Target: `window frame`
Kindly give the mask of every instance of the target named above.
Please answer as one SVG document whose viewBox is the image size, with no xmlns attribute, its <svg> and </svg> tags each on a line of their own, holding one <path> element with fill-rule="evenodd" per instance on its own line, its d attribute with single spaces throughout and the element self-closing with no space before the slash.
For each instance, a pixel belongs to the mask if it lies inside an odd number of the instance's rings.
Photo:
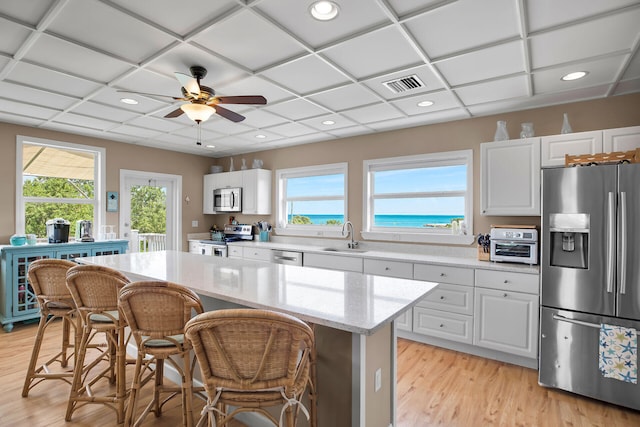
<svg viewBox="0 0 640 427">
<path fill-rule="evenodd" d="M 342 228 L 337 226 L 319 225 L 287 224 L 287 204 L 286 193 L 284 185 L 286 179 L 321 175 L 344 174 L 344 192 L 343 196 L 344 212 L 345 222 L 348 218 L 348 162 L 337 163 L 282 169 L 276 170 L 276 221 L 275 230 L 278 235 L 302 236 L 325 237 L 342 237 Z"/>
<path fill-rule="evenodd" d="M 106 167 L 106 152 L 105 148 L 101 147 L 85 145 L 67 142 L 20 135 L 16 136 L 16 203 L 15 207 L 16 211 L 15 226 L 16 233 L 21 234 L 25 234 L 25 203 L 31 202 L 42 203 L 50 203 L 60 202 L 72 204 L 88 204 L 93 205 L 94 214 L 93 227 L 94 231 L 99 230 L 105 220 L 104 213 L 105 209 Z M 94 197 L 91 201 L 87 199 L 67 198 L 27 197 L 23 197 L 23 147 L 25 144 L 34 145 L 39 145 L 70 150 L 75 150 L 89 152 L 95 156 L 94 161 Z"/>
<path fill-rule="evenodd" d="M 405 156 L 367 160 L 363 160 L 363 224 L 362 237 L 366 240 L 392 241 L 398 243 L 406 242 L 421 243 L 468 244 L 473 243 L 473 149 Z M 401 228 L 397 230 L 392 230 L 388 227 L 381 229 L 377 229 L 373 225 L 373 208 L 374 198 L 371 192 L 373 188 L 373 172 L 385 170 L 398 170 L 416 168 L 423 168 L 455 165 L 465 165 L 467 169 L 466 174 L 466 191 L 459 191 L 465 200 L 465 213 L 466 235 L 455 235 L 448 230 L 409 228 Z M 397 193 L 401 198 L 403 193 Z M 424 195 L 429 193 L 420 193 Z"/>
</svg>

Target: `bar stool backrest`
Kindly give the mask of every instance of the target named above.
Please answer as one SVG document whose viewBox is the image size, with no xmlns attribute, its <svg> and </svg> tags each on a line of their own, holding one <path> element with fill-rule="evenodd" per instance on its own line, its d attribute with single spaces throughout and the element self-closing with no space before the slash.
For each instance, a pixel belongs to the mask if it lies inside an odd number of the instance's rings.
<svg viewBox="0 0 640 427">
<path fill-rule="evenodd" d="M 66 305 L 74 306 L 70 292 L 66 285 L 66 275 L 69 269 L 78 265 L 71 261 L 59 259 L 40 259 L 34 261 L 29 264 L 28 274 L 29 282 L 41 306 L 53 303 L 63 303 Z"/>
</svg>

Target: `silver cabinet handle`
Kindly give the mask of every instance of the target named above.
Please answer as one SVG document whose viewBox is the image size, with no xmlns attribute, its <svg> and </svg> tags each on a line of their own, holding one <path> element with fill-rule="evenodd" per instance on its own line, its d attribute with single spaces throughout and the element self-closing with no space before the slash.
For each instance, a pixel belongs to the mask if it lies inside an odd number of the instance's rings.
<svg viewBox="0 0 640 427">
<path fill-rule="evenodd" d="M 626 293 L 627 249 L 627 225 L 626 196 L 626 192 L 620 192 L 620 199 L 621 220 L 620 229 L 620 254 L 621 258 L 620 271 L 620 288 L 619 293 L 624 294 Z"/>
<path fill-rule="evenodd" d="M 615 216 L 614 192 L 608 192 L 607 205 L 608 216 L 607 227 L 607 235 L 606 237 L 607 241 L 606 284 L 606 292 L 609 293 L 613 292 L 614 280 L 614 267 L 615 245 Z"/>
</svg>

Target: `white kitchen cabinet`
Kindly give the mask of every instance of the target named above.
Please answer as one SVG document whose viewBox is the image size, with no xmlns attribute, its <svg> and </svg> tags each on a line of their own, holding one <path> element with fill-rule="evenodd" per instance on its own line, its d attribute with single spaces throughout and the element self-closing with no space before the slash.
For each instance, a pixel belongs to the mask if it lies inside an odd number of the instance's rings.
<svg viewBox="0 0 640 427">
<path fill-rule="evenodd" d="M 595 154 L 603 152 L 603 146 L 602 131 L 591 131 L 589 132 L 583 132 L 546 136 L 541 138 L 541 167 L 565 166 L 565 155 Z"/>
<path fill-rule="evenodd" d="M 640 147 L 640 126 L 633 127 L 629 127 L 603 130 L 603 152 L 607 153 L 610 152 L 630 151 Z"/>
<path fill-rule="evenodd" d="M 236 246 L 228 243 L 227 248 L 227 256 L 230 258 L 243 258 L 243 248 L 240 246 Z"/>
<path fill-rule="evenodd" d="M 200 254 L 201 252 L 201 244 L 199 241 L 195 240 L 190 240 L 188 241 L 189 249 L 189 253 Z"/>
<path fill-rule="evenodd" d="M 305 252 L 303 258 L 303 265 L 306 267 L 312 267 L 337 270 L 344 271 L 363 272 L 363 258 L 359 256 L 349 256 L 326 254 L 322 254 L 314 252 Z"/>
<path fill-rule="evenodd" d="M 210 174 L 204 175 L 203 214 L 214 214 L 213 205 L 213 191 L 218 188 L 237 187 L 242 187 L 242 214 L 267 215 L 271 214 L 271 171 L 262 169 L 249 169 L 223 173 Z"/>
<path fill-rule="evenodd" d="M 482 347 L 524 357 L 537 358 L 539 305 L 538 286 L 538 275 L 483 270 L 477 269 L 476 274 L 476 284 L 474 298 L 474 321 L 473 344 Z"/>
<path fill-rule="evenodd" d="M 258 169 L 242 170 L 242 184 L 243 198 L 242 214 L 271 215 L 271 183 L 272 175 L 270 170 Z"/>
<path fill-rule="evenodd" d="M 243 247 L 242 250 L 242 254 L 243 258 L 248 259 L 271 262 L 272 258 L 272 250 L 267 248 L 263 248 Z"/>
<path fill-rule="evenodd" d="M 364 273 L 369 274 L 400 278 L 411 279 L 413 278 L 413 263 L 408 262 L 373 259 L 364 258 Z"/>
<path fill-rule="evenodd" d="M 468 344 L 472 344 L 473 322 L 473 317 L 444 311 L 427 309 L 423 307 L 417 306 L 413 308 L 413 332 Z"/>
<path fill-rule="evenodd" d="M 481 214 L 486 215 L 531 216 L 540 215 L 540 138 L 528 138 L 526 139 L 485 143 L 481 144 L 481 184 L 480 193 Z"/>
</svg>

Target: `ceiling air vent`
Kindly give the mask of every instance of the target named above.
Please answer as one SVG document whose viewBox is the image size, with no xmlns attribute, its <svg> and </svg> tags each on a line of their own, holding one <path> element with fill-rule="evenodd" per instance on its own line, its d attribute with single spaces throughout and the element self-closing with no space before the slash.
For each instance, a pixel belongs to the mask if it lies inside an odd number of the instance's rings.
<svg viewBox="0 0 640 427">
<path fill-rule="evenodd" d="M 419 88 L 424 87 L 424 83 L 419 79 L 417 75 L 413 75 L 409 76 L 403 77 L 385 82 L 381 83 L 390 90 L 395 93 L 401 93 Z"/>
</svg>

